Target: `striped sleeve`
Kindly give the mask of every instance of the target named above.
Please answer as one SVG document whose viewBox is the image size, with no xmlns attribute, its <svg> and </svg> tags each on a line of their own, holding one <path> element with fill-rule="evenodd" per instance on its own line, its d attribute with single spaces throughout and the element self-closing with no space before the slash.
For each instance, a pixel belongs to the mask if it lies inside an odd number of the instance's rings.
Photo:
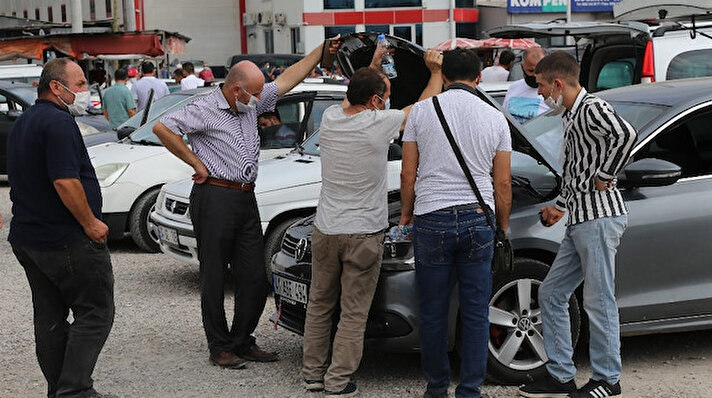
<svg viewBox="0 0 712 398">
<path fill-rule="evenodd" d="M 590 124 L 593 133 L 603 138 L 607 144 L 603 163 L 597 174 L 598 179 L 605 182 L 609 182 L 613 180 L 624 165 L 630 155 L 636 140 L 637 134 L 634 128 L 626 121 L 622 118 L 606 103 L 594 102 L 587 109 L 590 119 L 595 122 Z"/>
<path fill-rule="evenodd" d="M 196 101 L 187 105 L 183 108 L 177 111 L 162 117 L 160 121 L 162 123 L 174 133 L 178 135 L 184 135 L 205 130 L 204 129 L 204 115 Z"/>
</svg>

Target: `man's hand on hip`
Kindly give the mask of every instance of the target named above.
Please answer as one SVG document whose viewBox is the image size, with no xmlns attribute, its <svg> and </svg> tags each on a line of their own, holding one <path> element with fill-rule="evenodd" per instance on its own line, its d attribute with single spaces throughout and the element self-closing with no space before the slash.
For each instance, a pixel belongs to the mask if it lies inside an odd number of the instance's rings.
<svg viewBox="0 0 712 398">
<path fill-rule="evenodd" d="M 193 167 L 195 172 L 192 176 L 194 183 L 199 184 L 203 184 L 207 179 L 209 175 L 209 172 L 205 165 L 199 160 Z"/>
<path fill-rule="evenodd" d="M 607 182 L 601 181 L 598 177 L 594 177 L 594 182 L 596 190 L 600 191 L 604 191 L 609 189 L 613 187 L 613 182 L 611 181 Z"/>
<path fill-rule="evenodd" d="M 108 226 L 100 220 L 95 217 L 88 225 L 84 226 L 84 232 L 90 240 L 95 242 L 102 243 L 106 242 L 108 235 Z"/>
</svg>

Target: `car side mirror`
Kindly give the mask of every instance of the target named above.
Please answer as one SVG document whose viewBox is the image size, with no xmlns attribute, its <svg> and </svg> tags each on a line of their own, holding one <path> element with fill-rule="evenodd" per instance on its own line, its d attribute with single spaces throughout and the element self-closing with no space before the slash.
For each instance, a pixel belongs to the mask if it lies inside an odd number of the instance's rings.
<svg viewBox="0 0 712 398">
<path fill-rule="evenodd" d="M 671 185 L 678 181 L 682 175 L 682 170 L 678 165 L 664 160 L 652 158 L 645 158 L 632 162 L 626 166 L 617 177 L 619 186 L 626 188 L 651 187 L 657 187 Z"/>
<path fill-rule="evenodd" d="M 136 128 L 132 126 L 124 126 L 117 131 L 117 136 L 118 140 L 122 140 L 127 137 L 136 130 Z"/>
<path fill-rule="evenodd" d="M 8 110 L 7 115 L 8 118 L 13 121 L 17 119 L 23 112 L 22 110 L 12 109 L 10 110 Z"/>
</svg>

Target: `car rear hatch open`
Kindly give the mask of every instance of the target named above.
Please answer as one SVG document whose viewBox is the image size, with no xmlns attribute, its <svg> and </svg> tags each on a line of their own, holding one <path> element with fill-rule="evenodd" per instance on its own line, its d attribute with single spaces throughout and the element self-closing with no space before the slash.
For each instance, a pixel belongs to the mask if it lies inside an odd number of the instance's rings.
<svg viewBox="0 0 712 398">
<path fill-rule="evenodd" d="M 425 50 L 418 45 L 393 36 L 386 36 L 390 43 L 395 49 L 394 61 L 399 76 L 391 80 L 391 99 L 392 107 L 398 109 L 417 102 L 430 77 L 430 73 L 425 64 L 423 57 Z M 355 70 L 361 67 L 368 66 L 372 59 L 376 44 L 377 33 L 356 33 L 342 37 L 343 42 L 337 54 L 336 58 L 346 76 L 350 78 Z M 520 152 L 528 154 L 545 165 L 556 175 L 560 175 L 560 167 L 554 156 L 536 140 L 528 141 L 523 134 L 522 128 L 507 112 L 503 112 L 509 123 L 513 141 L 513 148 Z M 485 93 L 482 89 L 478 89 L 478 96 L 485 102 L 502 111 L 501 105 L 489 95 Z"/>
<path fill-rule="evenodd" d="M 641 80 L 645 47 L 650 38 L 650 30 L 647 24 L 633 21 L 624 21 L 617 23 L 583 22 L 568 23 L 562 22 L 518 24 L 502 26 L 490 29 L 487 33 L 492 37 L 509 38 L 529 38 L 572 37 L 576 41 L 584 39 L 590 41 L 583 53 L 579 58 L 581 65 L 580 83 L 591 92 L 639 83 Z"/>
</svg>

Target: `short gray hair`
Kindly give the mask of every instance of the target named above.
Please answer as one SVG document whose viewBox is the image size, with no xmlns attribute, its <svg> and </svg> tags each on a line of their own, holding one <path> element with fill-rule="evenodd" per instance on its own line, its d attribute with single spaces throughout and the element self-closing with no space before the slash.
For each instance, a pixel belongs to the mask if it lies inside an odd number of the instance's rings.
<svg viewBox="0 0 712 398">
<path fill-rule="evenodd" d="M 75 62 L 68 58 L 57 58 L 49 61 L 44 65 L 37 88 L 38 96 L 41 96 L 45 93 L 50 91 L 49 83 L 53 80 L 59 81 L 67 87 L 67 65 L 71 62 Z"/>
</svg>

